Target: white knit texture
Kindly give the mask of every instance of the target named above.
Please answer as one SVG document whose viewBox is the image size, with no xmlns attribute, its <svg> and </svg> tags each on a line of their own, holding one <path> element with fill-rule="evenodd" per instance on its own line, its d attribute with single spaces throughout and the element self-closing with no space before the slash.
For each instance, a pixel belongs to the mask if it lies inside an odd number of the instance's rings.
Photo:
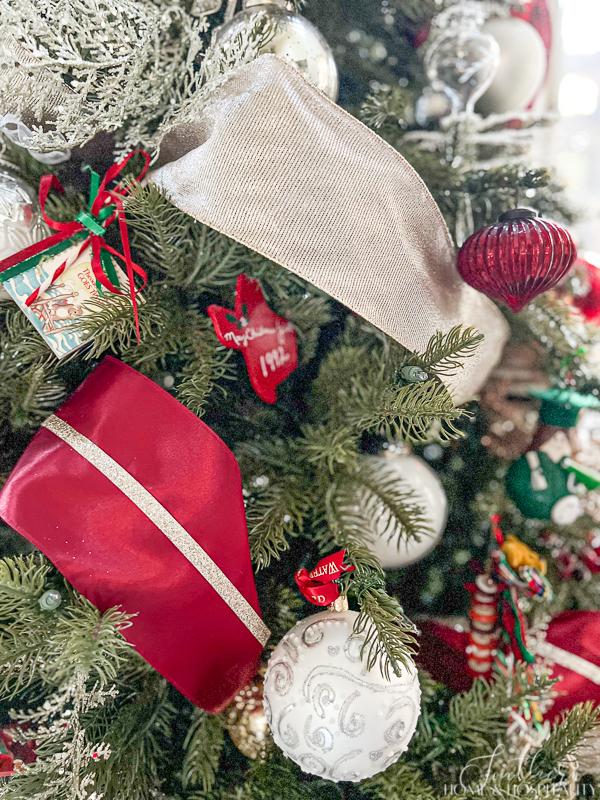
<svg viewBox="0 0 600 800">
<path fill-rule="evenodd" d="M 436 330 L 447 331 L 456 324 L 473 325 L 486 336 L 484 344 L 449 385 L 458 403 L 475 395 L 498 360 L 507 337 L 507 325 L 493 303 L 463 283 L 456 270 L 452 243 L 441 212 L 421 179 L 402 156 L 367 127 L 341 109 L 303 79 L 299 72 L 275 56 L 265 55 L 233 72 L 194 121 L 174 126 L 162 140 L 161 165 L 151 177 L 181 210 L 294 272 L 334 298 L 413 351 L 423 349 Z"/>
</svg>

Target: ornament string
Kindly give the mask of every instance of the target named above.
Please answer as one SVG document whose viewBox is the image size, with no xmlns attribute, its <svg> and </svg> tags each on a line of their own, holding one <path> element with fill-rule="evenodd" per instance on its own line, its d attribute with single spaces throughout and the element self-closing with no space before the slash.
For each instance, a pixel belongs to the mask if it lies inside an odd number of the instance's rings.
<svg viewBox="0 0 600 800">
<path fill-rule="evenodd" d="M 114 265 L 113 257 L 123 262 L 127 276 L 129 293 L 133 311 L 137 341 L 140 342 L 139 314 L 136 294 L 147 286 L 147 272 L 132 259 L 123 199 L 130 191 L 129 186 L 121 183 L 111 187 L 130 160 L 139 154 L 145 162 L 133 181 L 138 182 L 144 178 L 150 166 L 150 155 L 142 150 L 132 152 L 109 168 L 103 178 L 88 166 L 90 177 L 88 208 L 78 213 L 74 220 L 68 221 L 55 220 L 47 214 L 46 205 L 52 191 L 63 192 L 63 186 L 53 174 L 42 175 L 39 188 L 39 201 L 42 218 L 54 234 L 0 261 L 0 282 L 6 281 L 36 266 L 42 260 L 59 254 L 75 244 L 80 244 L 75 258 L 79 257 L 87 248 L 91 248 L 91 266 L 98 285 L 113 294 L 123 295 Z M 26 299 L 25 304 L 30 306 L 57 281 L 69 264 L 66 258 Z M 122 252 L 109 245 L 104 238 L 107 230 L 115 220 L 118 225 Z M 141 285 L 136 288 L 135 281 L 136 275 L 141 281 Z"/>
<path fill-rule="evenodd" d="M 347 550 L 343 549 L 320 560 L 310 572 L 305 567 L 298 570 L 295 575 L 295 581 L 302 595 L 311 603 L 318 606 L 329 606 L 340 597 L 341 589 L 338 581 L 344 574 L 355 570 L 355 566 L 344 563 Z"/>
</svg>

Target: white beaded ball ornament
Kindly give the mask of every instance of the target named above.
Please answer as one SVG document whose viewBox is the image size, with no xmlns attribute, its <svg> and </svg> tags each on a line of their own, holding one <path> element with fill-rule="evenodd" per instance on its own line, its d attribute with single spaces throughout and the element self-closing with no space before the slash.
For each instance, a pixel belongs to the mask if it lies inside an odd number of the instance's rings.
<svg viewBox="0 0 600 800">
<path fill-rule="evenodd" d="M 360 654 L 365 637 L 352 634 L 358 612 L 328 610 L 303 619 L 282 638 L 270 658 L 264 684 L 264 709 L 274 740 L 286 756 L 298 764 L 303 771 L 337 782 L 342 781 L 358 782 L 385 770 L 405 752 L 414 733 L 420 711 L 420 690 L 416 668 L 403 668 L 401 676 L 392 675 L 389 681 L 382 676 L 377 666 L 368 672 Z"/>
</svg>

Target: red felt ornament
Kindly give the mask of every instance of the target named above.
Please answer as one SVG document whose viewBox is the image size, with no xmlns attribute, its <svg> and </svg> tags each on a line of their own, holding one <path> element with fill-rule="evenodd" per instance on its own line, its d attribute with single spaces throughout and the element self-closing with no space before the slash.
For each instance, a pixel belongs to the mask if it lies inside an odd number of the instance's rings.
<svg viewBox="0 0 600 800">
<path fill-rule="evenodd" d="M 217 305 L 210 305 L 207 310 L 212 321 L 219 341 L 228 348 L 240 350 L 243 354 L 252 386 L 257 394 L 264 402 L 274 404 L 277 398 L 276 387 L 290 375 L 297 367 L 297 348 L 296 333 L 292 324 L 274 312 L 266 303 L 260 283 L 241 273 L 237 280 L 234 312 Z"/>
<path fill-rule="evenodd" d="M 534 298 L 557 284 L 566 274 L 576 258 L 576 247 L 568 230 L 557 223 L 541 219 L 535 211 L 527 208 L 517 208 L 502 215 L 497 223 L 479 230 L 466 240 L 458 253 L 458 271 L 465 282 L 489 297 L 506 303 L 514 312 L 518 312 Z"/>
</svg>

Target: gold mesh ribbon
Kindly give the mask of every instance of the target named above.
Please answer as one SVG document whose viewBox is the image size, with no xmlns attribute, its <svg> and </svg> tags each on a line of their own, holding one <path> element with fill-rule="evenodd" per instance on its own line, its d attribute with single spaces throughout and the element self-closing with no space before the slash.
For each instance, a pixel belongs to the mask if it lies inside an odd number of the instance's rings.
<svg viewBox="0 0 600 800">
<path fill-rule="evenodd" d="M 136 506 L 168 539 L 213 588 L 258 641 L 264 646 L 271 633 L 254 609 L 201 546 L 160 503 L 155 497 L 126 470 L 97 445 L 66 422 L 55 415 L 52 415 L 41 424 L 67 444 L 100 472 Z"/>
</svg>

